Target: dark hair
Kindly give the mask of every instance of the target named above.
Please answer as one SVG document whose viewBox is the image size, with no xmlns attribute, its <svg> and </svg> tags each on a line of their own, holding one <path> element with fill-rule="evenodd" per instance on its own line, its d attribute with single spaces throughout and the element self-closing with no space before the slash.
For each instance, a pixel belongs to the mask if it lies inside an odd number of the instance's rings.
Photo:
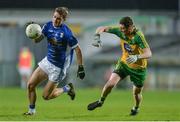
<svg viewBox="0 0 180 122">
<path fill-rule="evenodd" d="M 55 12 L 57 12 L 62 16 L 65 21 L 67 17 L 67 16 L 69 12 L 68 13 L 68 8 L 66 7 L 57 7 L 56 9 L 55 7 Z"/>
<path fill-rule="evenodd" d="M 133 21 L 131 17 L 127 16 L 125 18 L 124 16 L 121 20 L 120 18 L 119 24 L 122 24 L 123 25 L 127 28 L 132 25 L 133 25 Z"/>
</svg>

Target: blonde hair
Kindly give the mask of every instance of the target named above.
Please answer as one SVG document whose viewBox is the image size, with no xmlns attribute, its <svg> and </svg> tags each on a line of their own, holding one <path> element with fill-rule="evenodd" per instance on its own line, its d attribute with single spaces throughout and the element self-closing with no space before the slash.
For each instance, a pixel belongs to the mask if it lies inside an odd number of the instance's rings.
<svg viewBox="0 0 180 122">
<path fill-rule="evenodd" d="M 67 16 L 69 13 L 68 8 L 66 7 L 57 7 L 56 9 L 55 7 L 55 12 L 57 12 L 62 16 L 64 20 L 66 20 Z"/>
</svg>

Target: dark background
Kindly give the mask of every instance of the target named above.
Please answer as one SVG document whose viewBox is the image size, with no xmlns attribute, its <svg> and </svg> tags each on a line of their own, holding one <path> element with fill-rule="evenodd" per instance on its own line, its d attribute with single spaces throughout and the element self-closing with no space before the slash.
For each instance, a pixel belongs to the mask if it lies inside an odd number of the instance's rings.
<svg viewBox="0 0 180 122">
<path fill-rule="evenodd" d="M 113 9 L 126 9 L 130 10 L 134 9 L 145 10 L 157 10 L 162 11 L 166 10 L 171 11 L 177 11 L 178 9 L 178 0 L 171 0 L 170 2 L 167 0 L 0 0 L 0 9 L 7 8 L 11 9 L 12 8 L 29 8 L 29 9 L 33 8 L 42 9 L 53 8 L 59 6 L 64 6 L 68 7 L 72 9 Z"/>
</svg>

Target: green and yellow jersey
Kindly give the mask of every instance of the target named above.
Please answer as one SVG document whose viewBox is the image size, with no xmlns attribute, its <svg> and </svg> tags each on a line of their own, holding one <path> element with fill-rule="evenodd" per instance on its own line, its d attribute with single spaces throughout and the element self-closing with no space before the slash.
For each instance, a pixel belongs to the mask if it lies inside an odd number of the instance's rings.
<svg viewBox="0 0 180 122">
<path fill-rule="evenodd" d="M 143 69 L 147 67 L 147 59 L 140 59 L 136 62 L 131 64 L 127 64 L 126 60 L 129 55 L 138 55 L 143 53 L 143 49 L 145 48 L 149 48 L 149 46 L 144 36 L 144 34 L 140 31 L 136 29 L 135 30 L 132 35 L 133 36 L 128 37 L 123 34 L 125 33 L 122 33 L 119 27 L 113 27 L 111 28 L 107 31 L 106 32 L 114 34 L 121 38 L 120 43 L 122 50 L 122 54 L 121 61 L 127 65 L 128 65 L 128 67 L 135 69 Z"/>
</svg>

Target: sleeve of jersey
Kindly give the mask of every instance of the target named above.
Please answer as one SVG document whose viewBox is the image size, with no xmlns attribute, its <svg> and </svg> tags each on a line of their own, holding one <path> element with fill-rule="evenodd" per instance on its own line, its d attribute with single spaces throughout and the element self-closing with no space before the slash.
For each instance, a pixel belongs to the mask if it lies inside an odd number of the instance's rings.
<svg viewBox="0 0 180 122">
<path fill-rule="evenodd" d="M 149 48 L 149 46 L 143 34 L 139 34 L 135 37 L 135 41 L 136 39 L 138 46 L 139 44 L 139 47 L 143 49 L 144 48 Z"/>
<path fill-rule="evenodd" d="M 118 36 L 119 37 L 121 37 L 122 33 L 121 35 L 121 32 L 118 27 L 114 27 L 109 29 L 107 29 L 109 30 L 105 32 L 109 33 L 114 34 Z"/>
<path fill-rule="evenodd" d="M 78 41 L 77 40 L 73 35 L 72 31 L 67 27 L 66 33 L 66 37 L 68 45 L 73 49 L 77 47 L 78 45 Z"/>
<path fill-rule="evenodd" d="M 78 46 L 78 42 L 76 38 L 72 35 L 71 35 L 68 40 L 68 42 L 69 46 L 73 49 L 77 47 Z"/>
<path fill-rule="evenodd" d="M 42 31 L 43 35 L 47 36 L 47 24 L 44 24 L 42 28 Z"/>
</svg>

